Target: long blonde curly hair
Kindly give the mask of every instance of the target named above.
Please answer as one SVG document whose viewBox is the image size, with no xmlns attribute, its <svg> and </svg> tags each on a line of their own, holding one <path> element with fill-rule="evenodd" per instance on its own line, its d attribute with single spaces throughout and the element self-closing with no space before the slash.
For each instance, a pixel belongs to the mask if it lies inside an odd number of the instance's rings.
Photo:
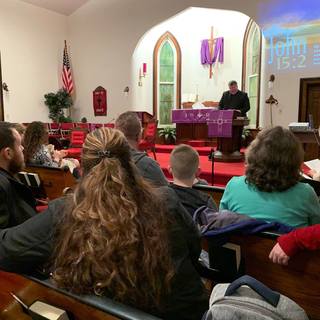
<svg viewBox="0 0 320 320">
<path fill-rule="evenodd" d="M 160 309 L 170 289 L 170 284 L 174 274 L 169 246 L 168 223 L 161 199 L 152 188 L 139 174 L 130 156 L 130 148 L 123 134 L 118 130 L 106 128 L 101 128 L 87 135 L 83 148 L 82 159 L 83 177 L 67 204 L 58 227 L 54 258 L 54 270 L 53 277 L 58 286 L 82 294 L 86 293 L 105 294 L 117 300 L 147 309 Z"/>
</svg>

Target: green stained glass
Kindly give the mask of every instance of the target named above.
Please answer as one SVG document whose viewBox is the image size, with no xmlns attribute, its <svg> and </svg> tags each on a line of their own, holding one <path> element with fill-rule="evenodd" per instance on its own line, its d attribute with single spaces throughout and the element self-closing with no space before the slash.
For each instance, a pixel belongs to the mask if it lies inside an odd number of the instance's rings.
<svg viewBox="0 0 320 320">
<path fill-rule="evenodd" d="M 254 75 L 256 76 L 251 76 L 249 79 L 249 94 L 250 106 L 251 106 L 250 110 L 248 114 L 248 118 L 250 119 L 250 124 L 254 124 L 256 123 L 257 115 L 257 104 L 258 98 L 257 100 L 258 90 L 258 79 L 259 79 L 258 75 Z"/>
<path fill-rule="evenodd" d="M 254 32 L 252 43 L 252 54 L 254 55 L 258 55 L 260 51 L 260 35 L 259 30 L 257 27 Z"/>
<path fill-rule="evenodd" d="M 160 114 L 160 124 L 162 125 L 166 125 L 171 124 L 171 112 L 174 107 L 174 85 L 172 84 L 160 84 L 160 91 L 159 89 L 160 94 L 159 98 Z"/>
<path fill-rule="evenodd" d="M 174 85 L 175 77 L 174 73 L 175 63 L 174 51 L 169 41 L 165 41 L 161 49 L 160 53 L 159 62 L 159 78 L 160 82 L 159 87 L 159 107 L 160 121 L 160 125 L 168 125 L 172 124 L 171 119 L 171 113 L 174 108 Z"/>
<path fill-rule="evenodd" d="M 252 42 L 251 46 L 252 46 L 251 50 L 252 58 L 252 67 L 251 65 L 252 70 L 252 74 L 255 74 L 259 72 L 259 67 L 260 49 L 260 32 L 258 28 L 259 27 L 257 27 L 254 32 L 251 42 Z"/>
<path fill-rule="evenodd" d="M 257 112 L 258 106 L 259 83 L 260 81 L 260 58 L 261 50 L 260 46 L 261 42 L 261 33 L 258 25 L 254 23 L 250 27 L 249 33 L 248 40 L 246 44 L 246 82 L 245 89 L 248 93 L 251 108 L 248 114 L 249 119 L 251 125 L 255 126 L 257 122 L 257 119 L 259 116 Z"/>
<path fill-rule="evenodd" d="M 249 97 L 257 97 L 258 89 L 258 75 L 254 75 L 249 78 Z"/>
<path fill-rule="evenodd" d="M 160 82 L 173 82 L 174 80 L 174 53 L 172 48 L 169 42 L 167 40 L 162 47 L 161 49 L 160 56 Z"/>
<path fill-rule="evenodd" d="M 250 103 L 251 108 L 250 109 L 247 115 L 248 115 L 249 121 L 250 119 L 250 124 L 254 124 L 256 123 L 257 115 L 257 97 L 249 97 Z"/>
</svg>

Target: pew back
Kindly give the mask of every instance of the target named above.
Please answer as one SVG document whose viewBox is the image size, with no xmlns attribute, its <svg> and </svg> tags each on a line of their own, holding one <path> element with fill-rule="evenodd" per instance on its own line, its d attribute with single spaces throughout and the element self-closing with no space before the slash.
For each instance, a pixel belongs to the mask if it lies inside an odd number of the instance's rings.
<svg viewBox="0 0 320 320">
<path fill-rule="evenodd" d="M 50 199 L 48 200 L 53 200 L 62 196 L 63 194 L 63 190 L 68 187 L 72 187 L 76 184 L 76 180 L 70 172 L 67 167 L 63 168 L 57 168 L 40 166 L 28 165 L 25 169 L 26 172 L 35 173 L 39 176 L 41 183 L 46 195 Z"/>
<path fill-rule="evenodd" d="M 316 320 L 320 320 L 320 287 L 319 283 L 320 277 L 319 273 L 320 257 L 320 251 L 314 252 L 301 252 L 291 259 L 288 266 L 282 266 L 272 263 L 268 257 L 270 251 L 276 243 L 276 238 L 265 233 L 260 235 L 235 235 L 230 237 L 229 242 L 241 246 L 241 255 L 245 273 L 256 278 L 274 290 L 289 297 L 305 309 L 310 318 Z"/>
<path fill-rule="evenodd" d="M 291 259 L 288 266 L 282 266 L 272 263 L 268 257 L 271 250 L 276 243 L 277 235 L 265 232 L 257 235 L 232 235 L 229 239 L 228 243 L 235 245 L 240 246 L 242 271 L 244 273 L 253 276 L 271 288 L 287 296 L 296 302 L 305 309 L 311 319 L 320 320 L 320 287 L 319 283 L 320 277 L 319 271 L 320 259 L 320 251 L 314 252 L 301 252 Z M 225 189 L 208 186 L 196 186 L 195 188 L 206 193 L 211 194 L 218 206 Z M 209 243 L 210 239 L 204 239 L 203 244 L 203 248 L 208 251 L 210 247 Z"/>
<path fill-rule="evenodd" d="M 218 207 L 219 207 L 220 202 L 223 195 L 224 190 L 226 190 L 222 187 L 218 187 L 205 185 L 194 185 L 193 188 L 203 192 L 210 195 L 214 200 Z"/>
<path fill-rule="evenodd" d="M 71 319 L 78 320 L 115 320 L 119 319 L 136 320 L 140 319 L 153 320 L 160 319 L 133 308 L 125 306 L 110 299 L 102 299 L 98 297 L 76 296 L 55 288 L 46 281 L 38 280 L 34 278 L 28 278 L 12 273 L 0 271 L 0 319 L 13 320 L 19 319 L 23 320 L 32 319 L 22 309 L 19 303 L 15 301 L 11 294 L 13 293 L 29 306 L 36 301 L 41 301 L 65 310 L 72 316 Z"/>
</svg>

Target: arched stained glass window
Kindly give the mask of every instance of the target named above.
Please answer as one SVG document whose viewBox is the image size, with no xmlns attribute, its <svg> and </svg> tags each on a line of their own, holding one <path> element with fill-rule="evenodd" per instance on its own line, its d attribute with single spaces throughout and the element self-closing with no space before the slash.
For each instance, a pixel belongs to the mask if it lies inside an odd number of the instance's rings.
<svg viewBox="0 0 320 320">
<path fill-rule="evenodd" d="M 171 112 L 175 107 L 175 60 L 174 51 L 170 42 L 167 39 L 164 43 L 160 51 L 159 60 L 160 69 L 158 86 L 159 88 L 159 105 L 158 109 L 159 113 L 159 125 L 167 125 L 171 124 Z"/>
<path fill-rule="evenodd" d="M 247 92 L 250 100 L 251 110 L 247 113 L 250 120 L 250 127 L 255 128 L 259 127 L 260 93 L 261 67 L 261 32 L 259 26 L 252 20 L 250 20 L 247 27 L 244 39 L 243 66 L 243 70 L 242 89 Z"/>
<path fill-rule="evenodd" d="M 180 48 L 175 38 L 168 32 L 159 39 L 155 47 L 154 56 L 154 114 L 159 121 L 159 126 L 166 126 L 172 124 L 171 115 L 173 109 L 180 108 L 181 94 L 181 53 Z"/>
</svg>

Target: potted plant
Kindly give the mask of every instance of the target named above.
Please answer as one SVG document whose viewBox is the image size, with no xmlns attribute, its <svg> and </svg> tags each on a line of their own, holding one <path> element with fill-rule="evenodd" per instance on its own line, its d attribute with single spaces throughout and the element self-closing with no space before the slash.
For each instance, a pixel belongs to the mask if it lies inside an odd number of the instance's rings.
<svg viewBox="0 0 320 320">
<path fill-rule="evenodd" d="M 158 133 L 159 137 L 163 137 L 164 139 L 165 144 L 175 144 L 176 140 L 176 128 L 175 128 L 171 126 L 166 126 L 168 127 L 161 128 Z"/>
<path fill-rule="evenodd" d="M 250 144 L 253 139 L 251 131 L 249 128 L 243 128 L 242 135 L 242 143 L 243 147 L 248 147 L 249 143 Z"/>
<path fill-rule="evenodd" d="M 64 110 L 68 110 L 74 104 L 70 95 L 66 90 L 62 89 L 60 89 L 55 93 L 51 92 L 44 95 L 45 100 L 44 102 L 47 107 L 48 105 L 49 111 L 49 118 L 55 122 L 72 122 L 72 119 L 70 117 L 66 117 L 64 113 Z"/>
</svg>

